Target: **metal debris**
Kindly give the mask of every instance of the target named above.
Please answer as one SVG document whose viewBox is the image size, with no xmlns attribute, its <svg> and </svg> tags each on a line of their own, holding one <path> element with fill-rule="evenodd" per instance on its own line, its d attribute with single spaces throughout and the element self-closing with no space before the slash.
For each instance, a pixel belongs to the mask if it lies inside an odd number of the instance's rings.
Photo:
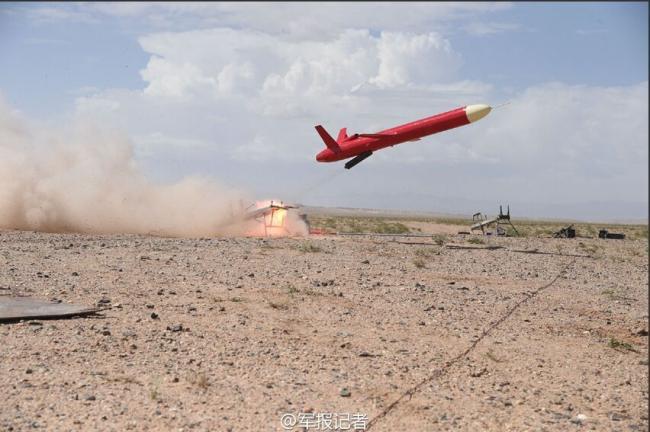
<svg viewBox="0 0 650 432">
<path fill-rule="evenodd" d="M 599 231 L 599 233 L 598 237 L 602 239 L 625 239 L 625 234 L 621 233 L 610 233 L 607 229 L 603 229 Z"/>
<path fill-rule="evenodd" d="M 576 232 L 572 225 L 568 225 L 570 226 L 563 228 L 558 231 L 554 233 L 553 237 L 556 238 L 575 238 L 576 236 Z"/>
<path fill-rule="evenodd" d="M 25 297 L 10 297 L 0 296 L 0 322 L 14 321 L 37 318 L 43 319 L 62 318 L 94 314 L 100 309 L 78 305 L 62 303 L 56 303 Z"/>
<path fill-rule="evenodd" d="M 500 236 L 502 235 L 506 235 L 506 230 L 499 225 L 505 224 L 509 225 L 518 236 L 519 234 L 510 219 L 509 205 L 508 205 L 506 214 L 503 214 L 501 205 L 500 208 L 499 215 L 490 219 L 478 212 L 473 215 L 473 223 L 470 228 L 471 231 L 480 229 L 484 235 L 486 232 L 486 228 L 492 225 L 496 226 L 495 234 Z"/>
</svg>

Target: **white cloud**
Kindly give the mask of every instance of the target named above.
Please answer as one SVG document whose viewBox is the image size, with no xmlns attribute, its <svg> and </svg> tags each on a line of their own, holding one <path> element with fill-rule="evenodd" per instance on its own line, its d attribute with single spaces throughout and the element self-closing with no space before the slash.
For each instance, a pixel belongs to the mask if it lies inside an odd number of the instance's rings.
<svg viewBox="0 0 650 432">
<path fill-rule="evenodd" d="M 81 22 L 92 23 L 97 22 L 97 18 L 87 11 L 68 5 L 67 7 L 57 6 L 44 6 L 25 9 L 29 19 L 38 24 L 64 21 Z"/>
<path fill-rule="evenodd" d="M 433 31 L 418 32 L 342 30 L 326 38 L 301 40 L 286 34 L 247 29 L 219 28 L 193 31 L 155 33 L 139 38 L 142 48 L 152 57 L 140 74 L 147 84 L 143 91 L 107 90 L 77 99 L 77 116 L 116 126 L 133 134 L 140 157 L 155 158 L 160 167 L 182 156 L 190 167 L 213 161 L 226 169 L 253 170 L 252 166 L 289 166 L 308 175 L 330 168 L 315 165 L 314 155 L 323 146 L 312 127 L 320 122 L 334 135 L 340 127 L 348 127 L 350 132 L 372 132 L 470 103 L 495 103 L 495 90 L 489 83 L 456 79 L 462 73 L 462 58 L 446 37 Z M 541 202 L 569 202 L 575 197 L 586 200 L 626 200 L 639 203 L 647 200 L 648 116 L 647 83 L 625 87 L 592 87 L 549 82 L 513 94 L 511 104 L 495 111 L 479 123 L 377 153 L 361 170 L 377 174 L 379 169 L 410 174 L 396 178 L 379 175 L 375 182 L 374 205 L 383 206 L 384 195 L 415 192 L 418 184 L 429 193 L 449 193 L 470 198 L 494 199 L 504 194 Z M 430 182 L 439 170 L 450 181 Z M 283 176 L 269 176 L 270 182 L 292 175 L 287 170 Z M 361 184 L 354 184 L 350 194 Z"/>
<path fill-rule="evenodd" d="M 325 2 L 321 3 L 301 2 L 213 2 L 112 2 L 108 3 L 92 2 L 88 3 L 66 3 L 35 8 L 27 12 L 31 18 L 38 21 L 60 21 L 101 20 L 114 17 L 123 20 L 133 20 L 147 30 L 172 30 L 203 29 L 219 27 L 244 28 L 302 39 L 326 40 L 342 30 L 352 28 L 379 29 L 387 31 L 402 31 L 407 28 L 416 33 L 424 33 L 452 25 L 459 20 L 475 19 L 512 7 L 510 2 L 417 2 L 411 3 L 367 2 Z"/>
<path fill-rule="evenodd" d="M 463 26 L 463 30 L 472 35 L 477 36 L 482 36 L 514 31 L 520 30 L 521 28 L 520 24 L 511 23 L 489 22 L 472 22 Z"/>
<path fill-rule="evenodd" d="M 576 29 L 575 33 L 582 36 L 587 36 L 597 34 L 601 34 L 608 33 L 608 29 Z"/>
<path fill-rule="evenodd" d="M 460 65 L 460 56 L 452 50 L 448 41 L 433 33 L 417 35 L 398 33 L 382 33 L 382 37 L 378 42 L 378 57 L 380 61 L 378 74 L 368 81 L 375 84 L 380 88 L 387 88 L 410 84 L 430 84 L 448 80 L 454 76 Z"/>
</svg>

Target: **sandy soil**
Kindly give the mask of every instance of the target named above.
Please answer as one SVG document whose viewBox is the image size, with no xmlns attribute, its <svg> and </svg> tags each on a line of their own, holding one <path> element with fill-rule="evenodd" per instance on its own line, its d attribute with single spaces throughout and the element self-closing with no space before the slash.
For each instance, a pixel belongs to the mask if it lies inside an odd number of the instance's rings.
<svg viewBox="0 0 650 432">
<path fill-rule="evenodd" d="M 282 414 L 364 414 L 376 431 L 486 430 L 495 431 L 648 430 L 648 241 L 529 239 L 491 238 L 490 244 L 505 247 L 497 250 L 443 248 L 422 237 L 395 242 L 391 237 L 315 237 L 306 239 L 173 239 L 127 235 L 99 236 L 0 231 L 0 295 L 18 295 L 105 307 L 99 317 L 0 324 L 1 391 L 4 396 L 0 417 L 0 430 L 112 430 L 281 431 Z M 450 243 L 467 244 L 461 236 L 449 235 Z M 535 249 L 547 254 L 527 254 L 513 251 Z"/>
</svg>

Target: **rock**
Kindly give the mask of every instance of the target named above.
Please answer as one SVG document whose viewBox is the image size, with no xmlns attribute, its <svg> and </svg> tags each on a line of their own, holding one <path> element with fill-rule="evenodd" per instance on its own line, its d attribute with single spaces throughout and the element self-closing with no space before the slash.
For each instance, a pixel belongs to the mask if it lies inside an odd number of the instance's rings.
<svg viewBox="0 0 650 432">
<path fill-rule="evenodd" d="M 157 313 L 153 312 L 154 313 L 151 313 L 150 317 L 153 319 L 159 319 L 159 315 Z"/>
<path fill-rule="evenodd" d="M 179 332 L 183 330 L 183 326 L 179 324 L 171 326 L 167 326 L 167 330 L 174 332 Z"/>
<path fill-rule="evenodd" d="M 90 401 L 95 401 L 96 399 L 97 398 L 93 395 L 87 395 L 85 398 L 85 400 Z"/>
<path fill-rule="evenodd" d="M 623 417 L 619 414 L 615 412 L 611 412 L 609 415 L 610 420 L 615 421 L 619 421 L 623 420 Z"/>
<path fill-rule="evenodd" d="M 470 374 L 471 377 L 480 377 L 487 372 L 487 369 L 485 368 L 481 368 L 483 369 L 472 371 Z"/>
<path fill-rule="evenodd" d="M 154 305 L 152 304 L 146 304 L 146 308 L 151 309 L 155 308 L 154 307 Z"/>
<path fill-rule="evenodd" d="M 345 397 L 350 397 L 351 395 L 351 391 L 347 388 L 343 387 L 340 392 L 340 396 Z"/>
<path fill-rule="evenodd" d="M 584 424 L 588 419 L 589 418 L 585 415 L 583 414 L 579 414 L 577 415 L 571 419 L 571 422 L 575 424 Z"/>
<path fill-rule="evenodd" d="M 647 329 L 642 328 L 635 331 L 634 334 L 640 336 L 648 336 L 648 334 L 649 334 Z"/>
<path fill-rule="evenodd" d="M 110 304 L 111 302 L 112 301 L 108 298 L 104 297 L 98 301 L 98 305 Z"/>
<path fill-rule="evenodd" d="M 32 374 L 33 372 L 33 370 L 28 368 L 29 369 L 26 369 L 25 373 L 28 374 Z"/>
<path fill-rule="evenodd" d="M 72 272 L 71 275 L 74 276 L 79 276 L 79 273 L 77 272 Z"/>
<path fill-rule="evenodd" d="M 110 330 L 106 329 L 102 331 L 101 334 L 105 336 L 110 336 L 111 334 Z"/>
<path fill-rule="evenodd" d="M 367 258 L 366 260 L 364 260 L 360 263 L 365 264 L 370 264 L 370 262 Z"/>
</svg>

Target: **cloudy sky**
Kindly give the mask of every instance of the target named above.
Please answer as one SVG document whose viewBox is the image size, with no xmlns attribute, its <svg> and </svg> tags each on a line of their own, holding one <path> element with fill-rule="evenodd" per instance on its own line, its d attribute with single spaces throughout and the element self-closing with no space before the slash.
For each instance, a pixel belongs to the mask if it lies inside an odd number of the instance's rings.
<svg viewBox="0 0 650 432">
<path fill-rule="evenodd" d="M 47 128 L 81 122 L 127 133 L 134 146 L 138 164 L 155 181 L 170 182 L 195 174 L 208 176 L 227 186 L 246 189 L 261 199 L 276 197 L 312 205 L 401 209 L 459 213 L 495 213 L 500 203 L 510 204 L 514 216 L 573 218 L 596 220 L 647 218 L 648 209 L 648 3 L 367 3 L 111 3 L 0 3 L 0 97 L 22 117 Z M 318 164 L 314 158 L 323 146 L 313 127 L 322 123 L 333 135 L 343 126 L 350 132 L 372 132 L 471 103 L 496 104 L 511 102 L 475 124 L 380 152 L 348 172 L 340 164 Z"/>
</svg>

